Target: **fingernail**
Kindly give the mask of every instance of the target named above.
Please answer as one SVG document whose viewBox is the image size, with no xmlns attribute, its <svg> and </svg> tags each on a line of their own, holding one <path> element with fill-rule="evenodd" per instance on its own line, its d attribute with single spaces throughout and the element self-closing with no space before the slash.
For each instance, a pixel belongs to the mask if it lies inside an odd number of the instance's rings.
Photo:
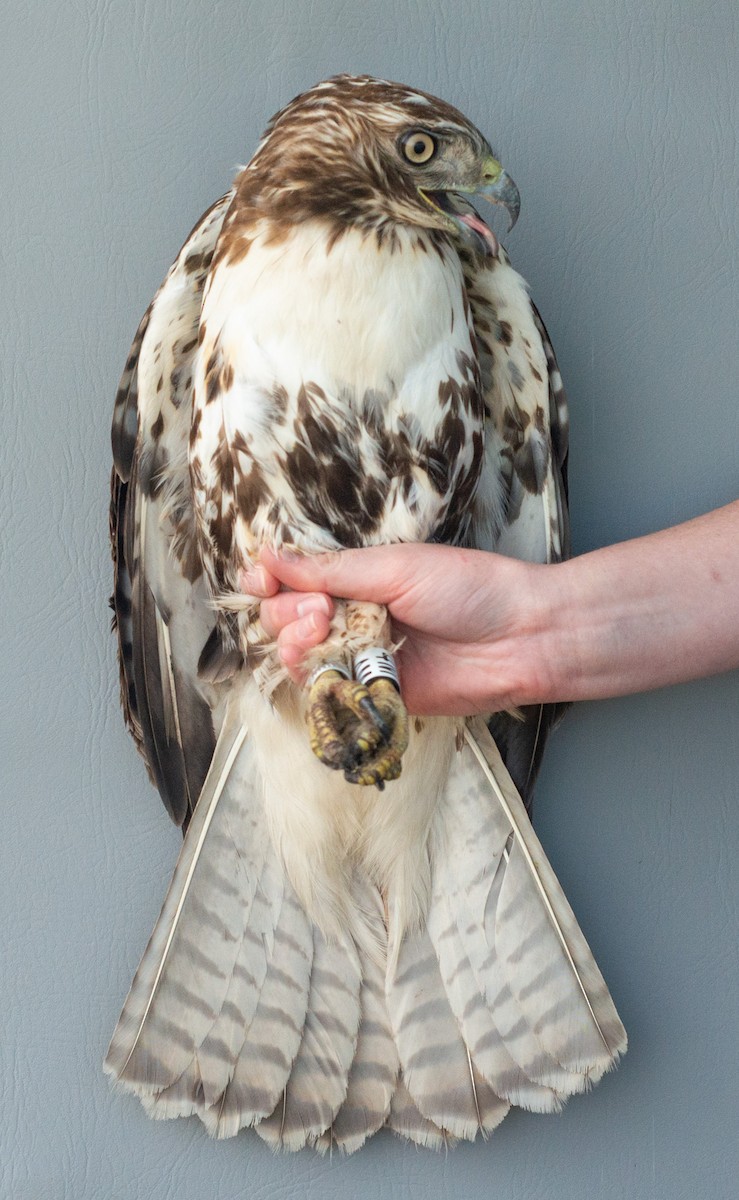
<svg viewBox="0 0 739 1200">
<path fill-rule="evenodd" d="M 240 585 L 243 591 L 248 594 L 261 595 L 267 591 L 267 575 L 266 570 L 259 565 L 243 569 L 240 574 Z"/>
<path fill-rule="evenodd" d="M 296 667 L 302 656 L 301 650 L 291 643 L 279 648 L 278 653 L 280 659 L 286 667 L 291 668 Z"/>
<path fill-rule="evenodd" d="M 313 611 L 299 620 L 296 625 L 296 631 L 300 637 L 309 637 L 318 629 L 317 612 Z"/>
<path fill-rule="evenodd" d="M 307 596 L 297 604 L 297 613 L 299 617 L 305 616 L 310 613 L 323 612 L 326 616 L 330 615 L 331 609 L 330 603 L 327 597 L 323 595 Z"/>
</svg>

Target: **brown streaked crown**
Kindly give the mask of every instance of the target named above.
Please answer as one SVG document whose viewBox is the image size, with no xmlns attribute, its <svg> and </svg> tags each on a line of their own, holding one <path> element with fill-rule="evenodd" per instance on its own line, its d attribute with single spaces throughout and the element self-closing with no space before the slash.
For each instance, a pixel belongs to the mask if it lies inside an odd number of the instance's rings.
<svg viewBox="0 0 739 1200">
<path fill-rule="evenodd" d="M 449 232 L 449 221 L 425 202 L 418 189 L 437 191 L 471 190 L 479 180 L 481 159 L 492 152 L 485 138 L 455 107 L 427 93 L 368 76 L 341 75 L 320 83 L 297 97 L 271 119 L 257 152 L 236 181 L 236 201 L 228 224 L 237 241 L 258 218 L 267 217 L 272 227 L 270 238 L 280 239 L 297 222 L 316 218 L 328 221 L 334 238 L 350 227 L 376 231 L 380 237 L 399 224 Z M 427 148 L 414 142 L 416 133 Z M 430 140 L 434 152 L 426 153 Z"/>
</svg>

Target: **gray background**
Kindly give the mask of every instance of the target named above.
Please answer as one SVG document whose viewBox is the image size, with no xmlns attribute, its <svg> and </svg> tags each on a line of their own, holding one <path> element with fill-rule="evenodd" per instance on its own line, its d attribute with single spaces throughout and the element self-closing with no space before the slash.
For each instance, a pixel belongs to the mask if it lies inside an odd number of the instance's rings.
<svg viewBox="0 0 739 1200">
<path fill-rule="evenodd" d="M 186 232 L 250 154 L 268 117 L 300 89 L 338 70 L 366 71 L 425 87 L 457 104 L 487 132 L 522 190 L 523 214 L 509 245 L 548 322 L 571 395 L 573 541 L 578 552 L 690 517 L 736 496 L 739 464 L 736 376 L 737 290 L 736 19 L 732 0 L 595 0 L 509 0 L 246 2 L 242 0 L 3 0 L 0 74 L 2 135 L 2 433 L 0 480 L 3 825 L 0 852 L 3 954 L 0 1050 L 0 1190 L 3 1200 L 340 1197 L 666 1198 L 733 1198 L 739 1189 L 737 899 L 738 675 L 651 695 L 577 708 L 551 745 L 538 802 L 538 830 L 588 935 L 630 1032 L 631 1048 L 620 1070 L 556 1118 L 514 1114 L 489 1141 L 439 1157 L 383 1135 L 352 1160 L 273 1156 L 252 1134 L 213 1144 L 196 1121 L 150 1124 L 136 1101 L 110 1092 L 99 1062 L 159 905 L 180 839 L 150 788 L 121 722 L 106 601 L 111 586 L 105 523 L 112 394 L 138 319 Z"/>
</svg>

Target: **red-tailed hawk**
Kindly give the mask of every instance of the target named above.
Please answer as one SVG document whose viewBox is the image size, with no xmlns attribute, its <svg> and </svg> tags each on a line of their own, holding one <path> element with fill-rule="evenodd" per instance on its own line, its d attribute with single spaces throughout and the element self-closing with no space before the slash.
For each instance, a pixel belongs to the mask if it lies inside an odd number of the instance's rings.
<svg viewBox="0 0 739 1200">
<path fill-rule="evenodd" d="M 397 689 L 376 652 L 393 649 L 387 613 L 377 606 L 339 601 L 328 641 L 314 652 L 304 690 L 289 682 L 259 624 L 257 602 L 239 593 L 239 572 L 266 544 L 309 552 L 382 542 L 439 540 L 549 562 L 567 554 L 566 407 L 554 355 L 526 286 L 466 197 L 478 195 L 518 212 L 518 193 L 483 137 L 456 109 L 422 92 L 370 78 L 341 76 L 300 95 L 274 118 L 250 163 L 192 231 L 138 329 L 115 408 L 112 531 L 123 703 L 128 724 L 170 813 L 187 831 L 174 877 L 109 1049 L 105 1068 L 158 1118 L 196 1113 L 213 1135 L 228 1136 L 249 1125 L 273 1146 L 356 1149 L 383 1124 L 428 1146 L 491 1131 L 512 1105 L 552 1112 L 611 1068 L 627 1042 L 609 993 L 533 831 L 518 791 L 529 798 L 552 710 L 471 720 L 440 718 L 409 721 Z"/>
</svg>

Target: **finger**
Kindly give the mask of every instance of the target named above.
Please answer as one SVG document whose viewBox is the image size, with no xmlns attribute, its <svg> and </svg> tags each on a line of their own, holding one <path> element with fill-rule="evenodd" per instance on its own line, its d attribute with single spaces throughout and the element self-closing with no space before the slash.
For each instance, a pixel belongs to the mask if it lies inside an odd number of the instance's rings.
<svg viewBox="0 0 739 1200">
<path fill-rule="evenodd" d="M 302 665 L 304 656 L 304 651 L 294 643 L 289 643 L 279 649 L 279 657 L 282 663 L 288 670 L 294 681 L 300 683 L 304 682 L 306 676 L 306 672 Z"/>
<path fill-rule="evenodd" d="M 264 600 L 260 607 L 260 621 L 269 637 L 277 637 L 284 627 L 312 613 L 322 613 L 327 619 L 333 615 L 334 607 L 330 598 L 322 594 L 307 594 L 299 592 L 281 592 Z"/>
<path fill-rule="evenodd" d="M 308 651 L 325 640 L 329 632 L 330 624 L 328 616 L 320 611 L 314 611 L 283 627 L 277 640 L 280 659 L 289 668 L 296 668 Z"/>
<path fill-rule="evenodd" d="M 386 546 L 377 546 L 316 555 L 275 555 L 267 546 L 261 550 L 260 559 L 269 573 L 290 587 L 300 591 L 323 592 L 343 598 L 389 604 L 403 593 L 414 576 L 448 548 L 440 546 L 397 544 Z"/>
<path fill-rule="evenodd" d="M 274 596 L 280 589 L 280 582 L 262 563 L 243 568 L 239 575 L 239 584 L 242 591 L 248 595 L 260 597 L 267 597 Z"/>
</svg>

